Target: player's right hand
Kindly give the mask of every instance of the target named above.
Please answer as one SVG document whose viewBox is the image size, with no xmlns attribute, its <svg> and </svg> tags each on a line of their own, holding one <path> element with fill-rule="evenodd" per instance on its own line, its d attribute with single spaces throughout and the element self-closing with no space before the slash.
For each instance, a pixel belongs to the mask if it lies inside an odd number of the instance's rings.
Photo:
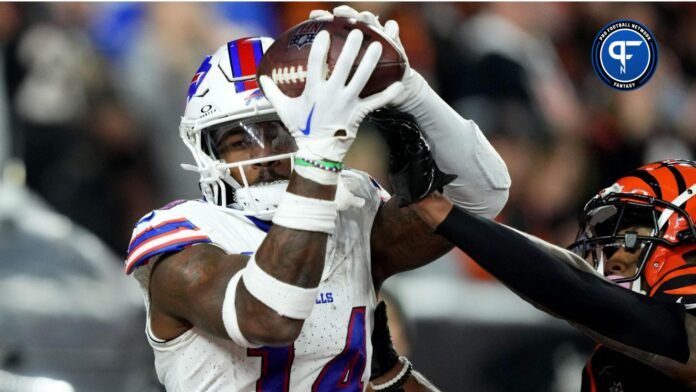
<svg viewBox="0 0 696 392">
<path fill-rule="evenodd" d="M 304 159 L 342 162 L 357 134 L 358 127 L 367 114 L 394 101 L 401 93 L 403 86 L 401 82 L 394 83 L 383 91 L 364 98 L 358 97 L 381 58 L 382 49 L 381 44 L 374 42 L 367 49 L 352 78 L 348 81 L 349 74 L 361 47 L 363 36 L 359 30 L 353 30 L 349 34 L 330 77 L 326 79 L 326 60 L 330 45 L 330 35 L 325 31 L 318 33 L 312 45 L 307 64 L 307 77 L 303 92 L 299 97 L 291 98 L 285 95 L 269 77 L 261 75 L 260 82 L 266 97 L 273 105 L 281 119 L 295 139 L 298 149 L 296 156 Z"/>
</svg>

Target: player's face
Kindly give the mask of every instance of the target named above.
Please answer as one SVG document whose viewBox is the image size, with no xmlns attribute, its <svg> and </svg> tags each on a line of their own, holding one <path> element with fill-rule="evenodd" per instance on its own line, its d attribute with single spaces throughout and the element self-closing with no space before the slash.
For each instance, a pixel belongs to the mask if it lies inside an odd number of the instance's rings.
<svg viewBox="0 0 696 392">
<path fill-rule="evenodd" d="M 606 258 L 604 265 L 604 275 L 610 277 L 631 277 L 635 275 L 638 267 L 638 262 L 641 256 L 643 248 L 640 246 L 635 249 L 630 250 L 618 243 L 616 246 L 605 246 L 603 250 Z M 644 226 L 632 226 L 618 231 L 618 235 L 623 235 L 629 232 L 633 232 L 640 236 L 648 236 L 652 234 L 652 229 Z"/>
<path fill-rule="evenodd" d="M 272 156 L 296 151 L 295 141 L 279 120 L 240 125 L 225 132 L 219 139 L 215 146 L 218 157 L 229 163 L 234 163 L 247 160 Z M 289 158 L 243 166 L 244 173 L 249 184 L 256 185 L 281 180 L 288 180 L 291 172 L 291 166 Z M 243 183 L 241 174 L 237 168 L 230 169 L 232 177 L 239 183 Z"/>
</svg>

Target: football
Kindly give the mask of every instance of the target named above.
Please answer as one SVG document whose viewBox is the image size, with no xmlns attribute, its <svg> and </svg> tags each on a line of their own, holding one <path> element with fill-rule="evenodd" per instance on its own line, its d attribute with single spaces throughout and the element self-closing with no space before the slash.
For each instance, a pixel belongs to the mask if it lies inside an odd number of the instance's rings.
<svg viewBox="0 0 696 392">
<path fill-rule="evenodd" d="M 372 27 L 362 22 L 347 18 L 335 17 L 333 21 L 324 21 L 308 20 L 297 25 L 285 32 L 268 48 L 261 61 L 258 69 L 257 76 L 265 75 L 273 79 L 283 93 L 290 97 L 300 96 L 304 88 L 307 66 L 311 45 L 315 37 L 320 31 L 325 30 L 330 34 L 331 43 L 327 59 L 327 79 L 331 73 L 347 37 L 351 30 L 358 29 L 362 31 L 363 37 L 362 45 L 349 77 L 352 77 L 368 46 L 375 41 L 380 42 L 383 48 L 380 60 L 360 95 L 363 98 L 383 90 L 395 81 L 402 80 L 406 67 L 406 62 L 390 39 Z"/>
</svg>

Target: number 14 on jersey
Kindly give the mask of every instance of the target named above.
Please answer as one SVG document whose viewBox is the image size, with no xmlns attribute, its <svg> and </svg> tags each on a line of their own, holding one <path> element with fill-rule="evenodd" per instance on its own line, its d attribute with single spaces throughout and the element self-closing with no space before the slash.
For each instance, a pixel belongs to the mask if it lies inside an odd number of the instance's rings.
<svg viewBox="0 0 696 392">
<path fill-rule="evenodd" d="M 312 392 L 327 392 L 339 389 L 346 392 L 353 391 L 362 391 L 364 387 L 362 377 L 367 362 L 366 345 L 366 307 L 356 307 L 352 308 L 344 350 L 326 364 L 314 382 L 312 388 Z M 247 355 L 261 357 L 261 374 L 256 384 L 256 392 L 266 392 L 289 391 L 290 381 L 290 372 L 294 359 L 294 345 L 284 347 L 262 347 L 248 350 Z"/>
</svg>

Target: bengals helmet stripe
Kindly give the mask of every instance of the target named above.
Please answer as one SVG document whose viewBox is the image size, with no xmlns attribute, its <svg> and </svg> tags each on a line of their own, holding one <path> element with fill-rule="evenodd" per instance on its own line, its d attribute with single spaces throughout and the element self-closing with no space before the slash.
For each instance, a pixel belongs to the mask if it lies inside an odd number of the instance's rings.
<svg viewBox="0 0 696 392">
<path fill-rule="evenodd" d="M 664 293 L 672 295 L 696 295 L 696 284 L 691 284 L 693 285 L 677 288 L 675 289 L 665 290 Z"/>
<path fill-rule="evenodd" d="M 677 184 L 678 194 L 682 194 L 687 188 L 684 178 L 680 171 L 671 164 L 668 164 L 667 167 L 674 176 Z"/>
<path fill-rule="evenodd" d="M 652 188 L 653 193 L 657 198 L 662 199 L 662 192 L 661 187 L 657 179 L 651 174 L 645 170 L 639 169 L 628 174 L 626 177 L 636 177 L 640 179 Z"/>
<path fill-rule="evenodd" d="M 683 276 L 687 276 L 696 275 L 696 266 L 692 265 L 684 265 L 677 268 L 664 275 L 660 280 L 656 282 L 649 294 L 653 296 L 665 282 L 671 281 L 679 277 Z"/>
</svg>

